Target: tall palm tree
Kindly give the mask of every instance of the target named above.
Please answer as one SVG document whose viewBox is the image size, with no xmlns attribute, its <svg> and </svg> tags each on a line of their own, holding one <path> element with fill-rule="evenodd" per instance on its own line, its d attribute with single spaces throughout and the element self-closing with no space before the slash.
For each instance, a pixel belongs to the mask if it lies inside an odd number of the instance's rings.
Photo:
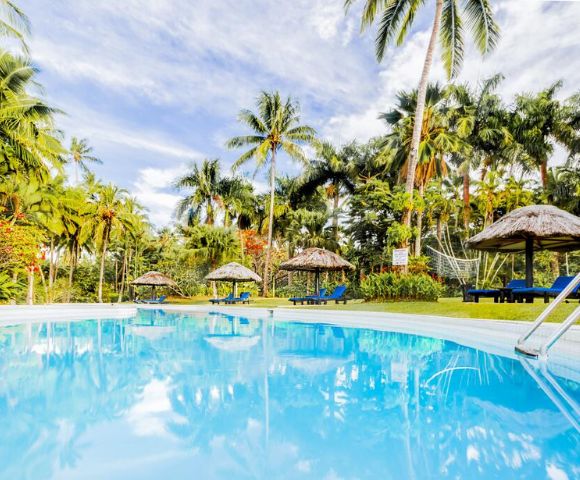
<svg viewBox="0 0 580 480">
<path fill-rule="evenodd" d="M 340 199 L 346 193 L 350 194 L 354 193 L 356 183 L 354 166 L 345 149 L 337 150 L 333 145 L 328 142 L 321 142 L 317 147 L 317 158 L 311 162 L 306 170 L 298 188 L 298 193 L 304 195 L 311 195 L 320 187 L 324 187 L 328 198 L 332 200 L 332 223 L 334 242 L 337 246 L 339 239 L 339 213 Z"/>
<path fill-rule="evenodd" d="M 89 163 L 102 164 L 102 161 L 96 157 L 92 155 L 93 149 L 88 143 L 88 139 L 79 139 L 76 137 L 71 138 L 70 155 L 70 159 L 74 166 L 75 178 L 75 183 L 78 184 L 79 180 L 78 170 L 81 169 L 86 173 L 90 172 L 87 164 Z"/>
<path fill-rule="evenodd" d="M 453 78 L 459 73 L 463 60 L 464 46 L 462 13 L 467 17 L 467 25 L 473 36 L 477 47 L 482 54 L 487 54 L 494 48 L 499 37 L 499 29 L 494 20 L 489 0 L 464 0 L 463 12 L 459 9 L 457 0 L 435 0 L 435 9 L 433 23 L 418 89 L 413 128 L 406 180 L 406 192 L 412 200 L 415 183 L 415 176 L 418 159 L 428 81 L 436 43 L 439 38 L 442 49 L 442 58 L 448 77 Z M 362 15 L 361 30 L 370 27 L 379 16 L 380 18 L 375 42 L 377 60 L 382 61 L 388 46 L 392 44 L 401 45 L 411 29 L 417 13 L 426 2 L 419 0 L 366 0 Z M 404 217 L 405 224 L 410 225 L 412 212 L 408 209 Z M 347 10 L 356 0 L 345 0 L 345 7 Z"/>
<path fill-rule="evenodd" d="M 53 128 L 53 115 L 58 111 L 46 105 L 43 101 L 28 94 L 27 88 L 34 86 L 37 69 L 33 67 L 28 59 L 15 56 L 5 50 L 0 49 L 0 175 L 8 175 L 21 173 L 44 181 L 48 178 L 50 167 L 60 167 L 65 150 L 61 145 L 58 132 Z"/>
<path fill-rule="evenodd" d="M 100 304 L 103 300 L 103 286 L 105 267 L 105 262 L 107 251 L 113 230 L 117 228 L 131 228 L 135 220 L 133 215 L 127 212 L 124 207 L 124 199 L 127 192 L 112 184 L 100 186 L 93 198 L 93 211 L 90 220 L 83 225 L 84 230 L 83 241 L 92 236 L 96 239 L 100 252 L 100 265 L 98 291 L 97 298 Z"/>
<path fill-rule="evenodd" d="M 517 95 L 516 100 L 516 110 L 513 122 L 513 126 L 516 137 L 529 158 L 530 162 L 524 162 L 524 166 L 530 166 L 539 170 L 542 184 L 545 191 L 548 186 L 548 161 L 554 150 L 554 145 L 558 144 L 567 149 L 571 158 L 580 153 L 580 137 L 577 123 L 580 116 L 578 106 L 573 101 L 565 105 L 554 96 L 562 86 L 562 82 L 557 82 L 535 95 Z"/>
<path fill-rule="evenodd" d="M 194 163 L 191 170 L 176 180 L 175 187 L 179 189 L 191 189 L 194 191 L 181 200 L 178 204 L 176 213 L 179 219 L 185 216 L 187 225 L 191 226 L 199 222 L 203 213 L 205 223 L 210 225 L 215 223 L 216 211 L 219 205 L 221 205 L 220 188 L 221 175 L 219 158 L 211 160 L 205 159 L 200 166 Z"/>
<path fill-rule="evenodd" d="M 445 156 L 459 151 L 463 144 L 462 140 L 450 127 L 448 110 L 447 106 L 448 92 L 438 84 L 431 84 L 427 87 L 419 150 L 415 179 L 415 184 L 422 198 L 426 185 L 434 178 L 445 178 L 448 173 L 448 167 Z M 379 116 L 391 126 L 392 132 L 385 137 L 385 147 L 395 152 L 391 160 L 391 169 L 399 172 L 400 179 L 408 178 L 410 163 L 409 151 L 412 147 L 417 98 L 417 90 L 410 92 L 402 92 L 398 94 L 398 100 L 396 108 Z M 424 207 L 421 201 L 421 208 L 417 208 L 417 225 L 418 233 L 415 238 L 415 255 L 420 255 L 421 250 L 422 222 Z"/>
<path fill-rule="evenodd" d="M 273 223 L 275 199 L 276 175 L 276 156 L 279 151 L 283 151 L 293 160 L 306 164 L 306 158 L 300 145 L 313 143 L 315 136 L 314 129 L 306 125 L 300 125 L 300 105 L 289 96 L 284 102 L 278 92 L 263 92 L 259 95 L 257 102 L 258 114 L 248 110 L 242 110 L 239 115 L 239 121 L 247 126 L 253 131 L 252 135 L 234 137 L 227 142 L 228 148 L 239 148 L 247 146 L 252 147 L 240 156 L 233 166 L 235 170 L 253 158 L 256 163 L 257 169 L 269 165 L 270 175 L 270 199 L 268 237 L 263 279 L 264 296 L 268 295 L 269 283 L 269 274 L 271 259 Z"/>
<path fill-rule="evenodd" d="M 500 73 L 482 81 L 477 90 L 471 89 L 467 84 L 450 86 L 450 94 L 454 104 L 450 113 L 453 125 L 460 137 L 464 139 L 466 148 L 453 154 L 452 160 L 461 172 L 463 179 L 463 217 L 464 231 L 468 233 L 471 213 L 470 196 L 471 172 L 483 165 L 485 170 L 497 165 L 511 156 L 513 140 L 510 130 L 510 114 L 504 106 L 501 97 L 493 92 L 504 78 Z"/>
<path fill-rule="evenodd" d="M 24 12 L 11 0 L 0 0 L 0 36 L 17 39 L 25 52 L 28 53 L 28 48 L 25 39 L 30 32 L 30 23 L 28 18 Z"/>
</svg>

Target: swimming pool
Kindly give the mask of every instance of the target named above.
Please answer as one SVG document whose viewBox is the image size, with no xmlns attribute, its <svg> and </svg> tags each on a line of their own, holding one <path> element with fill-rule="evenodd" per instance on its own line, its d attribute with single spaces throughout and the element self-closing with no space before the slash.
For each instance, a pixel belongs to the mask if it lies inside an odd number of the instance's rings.
<svg viewBox="0 0 580 480">
<path fill-rule="evenodd" d="M 580 403 L 580 383 L 537 370 L 534 365 L 432 337 L 325 324 L 266 320 L 216 312 L 197 314 L 146 309 L 129 318 L 29 323 L 0 327 L 0 479 L 183 479 L 278 479 L 527 478 L 574 479 L 580 475 L 580 437 L 577 414 L 551 400 L 541 386 L 548 376 L 574 404 Z"/>
</svg>

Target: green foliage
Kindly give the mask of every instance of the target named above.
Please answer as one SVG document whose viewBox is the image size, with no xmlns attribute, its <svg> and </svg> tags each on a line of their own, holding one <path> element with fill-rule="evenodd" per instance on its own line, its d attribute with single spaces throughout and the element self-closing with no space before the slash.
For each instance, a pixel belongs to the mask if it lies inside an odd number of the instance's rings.
<svg viewBox="0 0 580 480">
<path fill-rule="evenodd" d="M 21 285 L 13 281 L 9 275 L 4 272 L 0 272 L 0 301 L 14 299 L 17 295 L 22 289 Z"/>
<path fill-rule="evenodd" d="M 443 293 L 444 289 L 441 284 L 429 276 L 424 274 L 401 274 L 393 272 L 386 272 L 378 274 L 369 274 L 361 283 L 361 292 L 365 299 L 371 301 L 409 301 L 413 300 L 428 301 L 436 301 Z"/>
</svg>

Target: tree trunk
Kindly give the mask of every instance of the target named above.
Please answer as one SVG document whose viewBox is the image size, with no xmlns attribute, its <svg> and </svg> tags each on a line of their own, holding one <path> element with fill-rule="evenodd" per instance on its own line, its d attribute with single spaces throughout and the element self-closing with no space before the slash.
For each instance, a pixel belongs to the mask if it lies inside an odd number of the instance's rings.
<svg viewBox="0 0 580 480">
<path fill-rule="evenodd" d="M 31 266 L 27 268 L 28 278 L 28 286 L 26 299 L 26 303 L 29 305 L 33 305 L 34 301 L 34 270 Z"/>
<path fill-rule="evenodd" d="M 238 228 L 240 244 L 240 249 L 242 262 L 244 261 L 245 253 L 245 246 L 243 230 L 240 228 Z"/>
<path fill-rule="evenodd" d="M 438 217 L 436 223 L 436 231 L 437 239 L 440 246 L 442 242 L 442 222 L 441 217 Z"/>
<path fill-rule="evenodd" d="M 546 190 L 548 186 L 548 164 L 547 159 L 540 164 L 540 173 L 542 186 L 544 190 Z"/>
<path fill-rule="evenodd" d="M 470 199 L 470 179 L 469 170 L 463 174 L 463 214 L 464 228 L 466 232 L 469 230 L 470 218 L 471 214 Z"/>
<path fill-rule="evenodd" d="M 66 295 L 67 303 L 70 303 L 71 299 L 71 293 L 73 282 L 75 263 L 74 258 L 71 256 L 70 262 L 70 266 L 68 284 L 67 294 Z"/>
<path fill-rule="evenodd" d="M 49 289 L 52 289 L 53 281 L 54 263 L 53 259 L 54 253 L 54 238 L 51 238 L 50 242 L 49 253 L 49 274 L 48 283 Z"/>
<path fill-rule="evenodd" d="M 339 234 L 339 220 L 338 216 L 339 200 L 339 191 L 337 186 L 336 192 L 333 199 L 333 226 L 332 224 L 334 238 L 337 250 L 338 250 Z"/>
<path fill-rule="evenodd" d="M 103 304 L 103 285 L 105 265 L 105 261 L 107 249 L 108 237 L 108 228 L 106 228 L 103 237 L 103 243 L 101 259 L 100 266 L 99 280 L 98 291 L 98 302 Z"/>
<path fill-rule="evenodd" d="M 275 199 L 275 183 L 276 173 L 275 168 L 276 154 L 276 150 L 272 148 L 270 179 L 270 205 L 269 216 L 268 237 L 266 257 L 264 268 L 263 289 L 263 295 L 267 298 L 269 289 L 269 276 L 271 257 L 272 243 Z"/>
<path fill-rule="evenodd" d="M 122 301 L 123 296 L 124 292 L 124 287 L 126 275 L 127 263 L 127 248 L 124 249 L 123 260 L 121 270 L 121 280 L 120 284 L 118 300 L 117 303 L 121 303 Z"/>
<path fill-rule="evenodd" d="M 421 255 L 422 232 L 423 214 L 423 210 L 416 212 L 417 235 L 415 238 L 415 249 L 414 253 L 416 257 Z M 419 193 L 422 198 L 424 191 L 424 186 L 422 184 L 419 188 Z"/>
<path fill-rule="evenodd" d="M 443 0 L 436 0 L 436 6 L 435 13 L 431 35 L 428 46 L 418 89 L 417 102 L 414 118 L 413 131 L 407 171 L 406 184 L 406 192 L 412 201 L 414 189 L 416 169 L 418 160 L 418 151 L 420 143 L 426 97 L 426 93 L 433 56 L 440 27 L 440 21 L 443 4 Z M 406 209 L 403 216 L 403 224 L 410 228 L 412 214 L 412 207 Z"/>
</svg>

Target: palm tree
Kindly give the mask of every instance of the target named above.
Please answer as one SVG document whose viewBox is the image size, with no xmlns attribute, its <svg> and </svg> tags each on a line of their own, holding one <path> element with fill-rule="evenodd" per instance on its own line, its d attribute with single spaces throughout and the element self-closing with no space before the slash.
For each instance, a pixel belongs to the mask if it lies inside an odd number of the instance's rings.
<svg viewBox="0 0 580 480">
<path fill-rule="evenodd" d="M 579 117 L 578 108 L 573 99 L 567 104 L 562 104 L 555 96 L 557 92 L 562 86 L 561 80 L 535 95 L 517 95 L 516 100 L 516 110 L 513 121 L 513 128 L 517 139 L 531 161 L 524 163 L 524 167 L 528 166 L 539 169 L 542 185 L 545 191 L 548 186 L 548 161 L 554 150 L 554 145 L 558 144 L 567 149 L 571 158 L 578 154 L 580 142 L 576 123 Z"/>
<path fill-rule="evenodd" d="M 258 169 L 269 164 L 270 176 L 270 199 L 268 237 L 263 280 L 264 295 L 268 295 L 269 283 L 269 273 L 271 258 L 276 176 L 276 156 L 281 149 L 293 160 L 306 164 L 306 159 L 300 145 L 313 143 L 315 136 L 315 130 L 306 125 L 300 125 L 300 113 L 299 104 L 289 97 L 284 102 L 278 92 L 271 93 L 262 92 L 258 98 L 257 103 L 258 114 L 253 113 L 249 110 L 242 110 L 239 115 L 239 121 L 249 127 L 254 133 L 250 135 L 234 137 L 226 143 L 229 148 L 252 147 L 240 156 L 233 166 L 234 170 L 240 167 L 251 159 L 255 160 Z"/>
<path fill-rule="evenodd" d="M 211 160 L 205 159 L 200 167 L 196 164 L 193 165 L 191 171 L 176 180 L 175 187 L 179 189 L 187 188 L 194 190 L 191 194 L 182 199 L 178 204 L 176 213 L 179 219 L 185 215 L 187 225 L 191 226 L 199 222 L 203 212 L 205 223 L 210 225 L 215 223 L 216 210 L 221 203 L 220 190 L 221 173 L 219 159 L 215 159 Z"/>
<path fill-rule="evenodd" d="M 462 13 L 467 16 L 467 25 L 473 36 L 478 49 L 484 55 L 493 50 L 499 37 L 499 30 L 494 20 L 489 0 L 464 0 L 463 13 L 459 9 L 457 0 L 435 0 L 434 20 L 418 89 L 413 128 L 409 152 L 409 157 L 405 188 L 408 195 L 412 199 L 415 183 L 415 176 L 418 159 L 428 81 L 436 43 L 439 37 L 442 48 L 442 57 L 448 77 L 453 78 L 459 73 L 463 60 L 464 46 Z M 375 20 L 380 17 L 379 26 L 375 41 L 377 60 L 382 61 L 388 46 L 394 43 L 401 45 L 410 31 L 418 10 L 425 4 L 418 0 L 365 0 L 361 24 L 363 30 L 372 25 Z M 403 222 L 409 227 L 411 219 L 411 210 L 407 209 Z M 345 7 L 347 10 L 356 0 L 345 0 Z"/>
<path fill-rule="evenodd" d="M 345 149 L 337 150 L 334 146 L 327 142 L 322 142 L 318 145 L 317 152 L 317 159 L 311 162 L 304 175 L 298 188 L 298 193 L 304 195 L 311 195 L 320 187 L 324 186 L 328 198 L 332 200 L 332 225 L 333 229 L 334 243 L 338 246 L 339 238 L 339 209 L 341 197 L 346 193 L 350 194 L 354 193 L 356 183 L 354 166 Z"/>
<path fill-rule="evenodd" d="M 92 236 L 96 239 L 100 252 L 100 267 L 98 291 L 97 298 L 100 304 L 103 300 L 103 286 L 105 267 L 105 261 L 108 247 L 112 233 L 115 228 L 131 228 L 135 220 L 133 215 L 127 212 L 124 206 L 124 199 L 127 192 L 112 184 L 100 186 L 93 198 L 93 205 L 94 209 L 90 218 L 83 226 L 85 234 L 81 237 L 84 242 L 88 237 Z"/>
<path fill-rule="evenodd" d="M 74 166 L 75 176 L 75 183 L 78 184 L 79 180 L 78 172 L 79 168 L 86 173 L 90 172 L 87 163 L 91 163 L 102 164 L 102 161 L 96 157 L 92 155 L 93 148 L 89 146 L 87 139 L 78 139 L 77 137 L 73 137 L 71 141 L 70 154 L 70 159 Z"/>
<path fill-rule="evenodd" d="M 494 91 L 503 79 L 502 74 L 497 74 L 481 82 L 479 88 L 475 91 L 466 84 L 449 86 L 450 92 L 454 105 L 450 113 L 453 125 L 460 137 L 464 139 L 466 148 L 452 155 L 452 160 L 461 172 L 463 179 L 463 218 L 464 230 L 468 234 L 471 213 L 470 194 L 471 172 L 483 165 L 485 173 L 489 167 L 496 166 L 510 156 L 513 139 L 509 129 L 510 116 L 501 99 Z"/>
<path fill-rule="evenodd" d="M 237 220 L 239 216 L 252 209 L 254 202 L 254 194 L 253 187 L 246 179 L 239 177 L 225 177 L 220 180 L 218 188 L 221 203 L 224 213 L 223 223 L 226 228 L 230 227 L 233 221 Z"/>
<path fill-rule="evenodd" d="M 34 78 L 37 72 L 27 59 L 15 56 L 5 50 L 0 49 L 0 175 L 10 175 L 20 173 L 44 181 L 48 178 L 50 167 L 60 168 L 62 156 L 66 152 L 60 143 L 58 132 L 53 128 L 53 115 L 58 111 L 46 105 L 41 99 L 30 96 L 27 92 L 27 88 L 36 84 Z"/>
<path fill-rule="evenodd" d="M 446 104 L 448 96 L 447 91 L 436 84 L 431 84 L 427 87 L 419 150 L 415 179 L 415 184 L 422 199 L 426 185 L 434 178 L 445 178 L 448 173 L 448 167 L 445 159 L 446 155 L 459 151 L 463 143 L 457 134 L 450 128 L 449 119 L 449 114 Z M 393 131 L 385 137 L 385 147 L 395 152 L 391 160 L 391 170 L 399 172 L 401 180 L 408 177 L 408 171 L 410 167 L 410 158 L 409 151 L 412 147 L 417 98 L 417 90 L 410 92 L 402 92 L 397 95 L 398 103 L 396 108 L 389 112 L 381 114 L 380 118 L 384 119 Z M 415 256 L 420 255 L 421 249 L 422 223 L 424 206 L 422 201 L 414 207 L 417 211 L 417 225 L 418 233 L 415 238 Z"/>
<path fill-rule="evenodd" d="M 20 8 L 13 1 L 7 0 L 0 0 L 0 35 L 4 37 L 13 38 L 19 41 L 25 53 L 28 53 L 28 48 L 25 41 L 25 37 L 30 33 L 30 23 L 28 18 Z"/>
</svg>

